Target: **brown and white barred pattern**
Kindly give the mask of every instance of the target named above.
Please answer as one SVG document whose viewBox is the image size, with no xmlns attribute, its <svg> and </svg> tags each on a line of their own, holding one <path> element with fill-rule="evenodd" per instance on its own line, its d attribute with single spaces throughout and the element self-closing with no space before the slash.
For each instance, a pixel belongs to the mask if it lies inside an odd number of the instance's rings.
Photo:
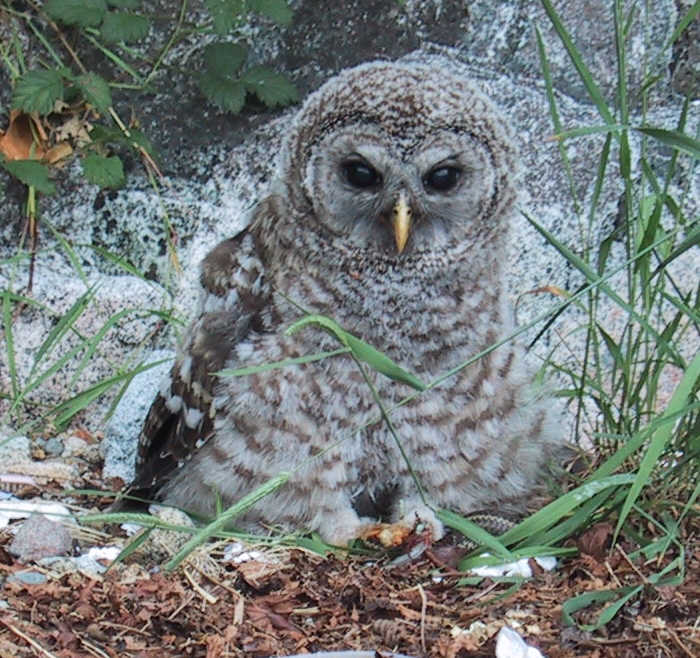
<svg viewBox="0 0 700 658">
<path fill-rule="evenodd" d="M 509 334 L 512 328 L 503 285 L 506 232 L 515 197 L 516 161 L 509 132 L 488 101 L 471 84 L 446 70 L 378 62 L 346 71 L 308 98 L 289 134 L 273 193 L 259 204 L 252 227 L 216 247 L 202 263 L 202 303 L 188 332 L 169 380 L 154 403 L 141 436 L 134 491 L 207 516 L 213 513 L 218 495 L 227 506 L 272 477 L 298 466 L 287 485 L 258 503 L 238 525 L 272 524 L 317 530 L 329 542 L 344 544 L 385 511 L 390 519 L 412 525 L 417 517 L 431 525 L 436 538 L 444 531 L 432 511 L 422 503 L 408 469 L 384 423 L 375 421 L 379 412 L 362 374 L 348 355 L 232 378 L 216 378 L 217 370 L 272 362 L 339 347 L 332 337 L 309 327 L 288 337 L 283 330 L 300 315 L 289 298 L 310 312 L 327 314 L 428 383 Z M 394 412 L 391 420 L 431 503 L 463 514 L 482 510 L 510 512 L 521 508 L 538 481 L 544 463 L 562 441 L 554 427 L 551 403 L 534 390 L 519 347 L 509 342 Z M 421 187 L 406 174 L 436 133 L 443 142 L 451 139 L 474 159 L 475 182 L 458 197 L 439 202 L 415 192 L 414 205 L 420 211 L 410 249 L 400 255 L 385 249 L 374 216 L 360 232 L 344 234 L 333 170 L 325 161 L 341 148 L 333 142 L 340 132 L 342 149 L 358 135 L 359 148 L 376 139 L 377 158 L 401 162 L 394 171 L 388 163 L 384 182 L 388 189 L 393 175 L 407 190 Z M 383 401 L 390 409 L 413 390 L 367 369 Z"/>
</svg>

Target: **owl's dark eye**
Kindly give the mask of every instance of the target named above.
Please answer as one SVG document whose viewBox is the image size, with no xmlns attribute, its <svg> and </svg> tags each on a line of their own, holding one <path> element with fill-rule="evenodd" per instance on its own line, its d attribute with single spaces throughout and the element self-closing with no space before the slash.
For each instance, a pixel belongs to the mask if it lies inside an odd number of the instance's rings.
<svg viewBox="0 0 700 658">
<path fill-rule="evenodd" d="M 424 182 L 425 186 L 435 191 L 443 192 L 448 191 L 455 187 L 459 180 L 461 174 L 461 170 L 453 166 L 441 166 L 430 171 L 424 178 Z"/>
<path fill-rule="evenodd" d="M 360 188 L 367 188 L 376 186 L 381 183 L 381 176 L 375 169 L 363 161 L 357 160 L 349 160 L 342 163 L 342 168 L 345 178 L 353 187 Z"/>
</svg>

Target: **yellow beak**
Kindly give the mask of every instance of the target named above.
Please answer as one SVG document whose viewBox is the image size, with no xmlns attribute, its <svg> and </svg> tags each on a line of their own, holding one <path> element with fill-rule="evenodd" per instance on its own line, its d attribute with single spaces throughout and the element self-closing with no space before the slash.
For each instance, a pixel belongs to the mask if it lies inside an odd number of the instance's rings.
<svg viewBox="0 0 700 658">
<path fill-rule="evenodd" d="M 399 254 L 404 250 L 410 232 L 412 217 L 412 211 L 407 201 L 405 192 L 401 192 L 392 212 L 392 221 L 397 249 Z"/>
</svg>

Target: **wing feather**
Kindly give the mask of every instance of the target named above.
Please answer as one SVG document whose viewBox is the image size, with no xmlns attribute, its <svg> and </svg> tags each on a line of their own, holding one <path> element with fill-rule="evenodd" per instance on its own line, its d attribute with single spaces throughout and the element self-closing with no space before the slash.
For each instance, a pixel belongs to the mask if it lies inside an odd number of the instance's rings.
<svg viewBox="0 0 700 658">
<path fill-rule="evenodd" d="M 182 466 L 213 433 L 213 421 L 217 411 L 214 396 L 216 372 L 224 368 L 237 344 L 253 330 L 261 327 L 260 311 L 269 301 L 270 291 L 265 276 L 265 270 L 253 231 L 248 229 L 218 245 L 202 261 L 200 280 L 202 291 L 199 308 L 200 313 L 187 330 L 170 375 L 152 404 L 139 437 L 135 478 L 127 493 L 143 498 L 153 498 L 175 470 Z"/>
</svg>

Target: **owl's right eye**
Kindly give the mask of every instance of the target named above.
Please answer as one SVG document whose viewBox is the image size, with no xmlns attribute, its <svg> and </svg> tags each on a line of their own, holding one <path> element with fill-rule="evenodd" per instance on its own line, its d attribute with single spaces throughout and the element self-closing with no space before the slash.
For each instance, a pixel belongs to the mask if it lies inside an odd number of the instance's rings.
<svg viewBox="0 0 700 658">
<path fill-rule="evenodd" d="M 347 160 L 342 165 L 342 170 L 346 180 L 352 186 L 360 189 L 374 187 L 381 183 L 381 176 L 376 170 L 364 161 L 356 160 Z"/>
</svg>

